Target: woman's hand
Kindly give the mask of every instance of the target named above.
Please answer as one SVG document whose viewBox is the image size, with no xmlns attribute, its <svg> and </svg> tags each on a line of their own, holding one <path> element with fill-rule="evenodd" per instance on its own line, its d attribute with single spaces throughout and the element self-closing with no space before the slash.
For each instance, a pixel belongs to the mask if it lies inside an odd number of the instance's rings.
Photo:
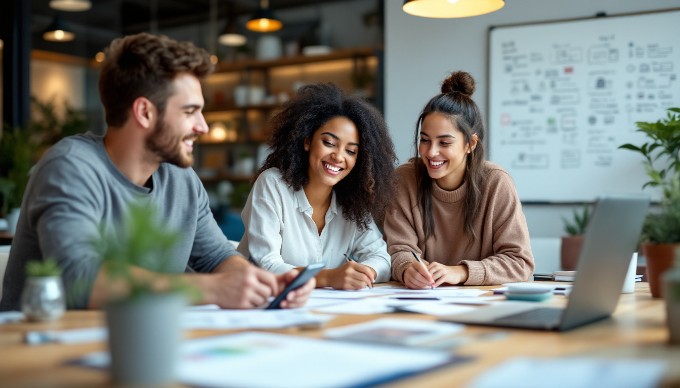
<svg viewBox="0 0 680 388">
<path fill-rule="evenodd" d="M 435 282 L 432 275 L 424 263 L 412 262 L 406 269 L 404 273 L 404 283 L 408 288 L 413 289 L 427 289 L 435 287 Z"/>
<path fill-rule="evenodd" d="M 340 267 L 334 269 L 322 270 L 317 276 L 317 287 L 330 287 L 335 289 L 352 290 L 357 290 L 372 286 L 377 275 L 373 269 L 367 266 L 354 262 L 346 262 Z"/>
<path fill-rule="evenodd" d="M 428 269 L 432 276 L 435 282 L 435 288 L 445 283 L 454 285 L 463 283 L 468 279 L 468 273 L 467 266 L 463 265 L 447 266 L 437 262 L 432 262 L 428 264 Z"/>
</svg>

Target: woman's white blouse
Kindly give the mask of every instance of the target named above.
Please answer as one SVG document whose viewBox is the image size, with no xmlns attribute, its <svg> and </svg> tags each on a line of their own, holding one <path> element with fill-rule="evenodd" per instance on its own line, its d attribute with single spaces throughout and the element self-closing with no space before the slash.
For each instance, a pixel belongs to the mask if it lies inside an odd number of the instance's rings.
<svg viewBox="0 0 680 388">
<path fill-rule="evenodd" d="M 320 235 L 312 218 L 313 210 L 303 190 L 294 191 L 283 181 L 280 171 L 274 167 L 263 172 L 255 182 L 242 213 L 242 219 L 245 225 L 245 233 L 238 247 L 239 252 L 262 268 L 278 274 L 313 263 L 324 263 L 327 269 L 337 268 L 346 262 L 344 254 L 348 254 L 360 263 L 374 269 L 377 274 L 376 283 L 389 281 L 391 260 L 381 233 L 372 219 L 367 229 L 360 231 L 355 223 L 345 219 L 336 203 L 335 193 L 333 192 L 330 206 L 325 216 L 325 226 Z"/>
</svg>

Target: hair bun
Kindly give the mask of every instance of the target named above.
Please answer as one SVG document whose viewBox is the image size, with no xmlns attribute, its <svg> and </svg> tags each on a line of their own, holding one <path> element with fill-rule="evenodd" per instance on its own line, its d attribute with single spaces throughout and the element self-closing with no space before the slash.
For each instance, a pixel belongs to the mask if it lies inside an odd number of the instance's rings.
<svg viewBox="0 0 680 388">
<path fill-rule="evenodd" d="M 475 89 L 475 81 L 473 77 L 468 73 L 463 71 L 456 71 L 451 74 L 443 83 L 441 89 L 441 93 L 446 94 L 451 93 L 458 92 L 465 95 L 470 96 L 474 93 Z"/>
</svg>

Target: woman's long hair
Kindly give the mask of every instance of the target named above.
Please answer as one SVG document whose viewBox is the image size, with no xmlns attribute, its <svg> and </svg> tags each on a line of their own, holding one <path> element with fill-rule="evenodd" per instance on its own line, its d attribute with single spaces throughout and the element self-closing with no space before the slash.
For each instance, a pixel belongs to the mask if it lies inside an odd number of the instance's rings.
<svg viewBox="0 0 680 388">
<path fill-rule="evenodd" d="M 465 144 L 469 144 L 473 136 L 477 134 L 477 145 L 467 156 L 465 173 L 463 181 L 467 186 L 467 193 L 464 200 L 464 229 L 468 239 L 468 249 L 477 236 L 471 224 L 480 205 L 481 197 L 481 187 L 483 183 L 482 169 L 485 158 L 484 153 L 484 127 L 481 114 L 476 104 L 471 98 L 475 88 L 475 82 L 472 76 L 466 72 L 458 71 L 451 74 L 442 84 L 441 93 L 430 99 L 423 109 L 417 121 L 415 140 L 415 157 L 410 160 L 415 166 L 415 172 L 418 191 L 418 199 L 423 216 L 425 237 L 426 240 L 432 236 L 435 228 L 432 212 L 432 190 L 433 180 L 428 174 L 426 165 L 418 155 L 418 146 L 422 122 L 428 115 L 435 112 L 440 113 L 448 117 L 456 128 L 463 132 Z"/>
</svg>

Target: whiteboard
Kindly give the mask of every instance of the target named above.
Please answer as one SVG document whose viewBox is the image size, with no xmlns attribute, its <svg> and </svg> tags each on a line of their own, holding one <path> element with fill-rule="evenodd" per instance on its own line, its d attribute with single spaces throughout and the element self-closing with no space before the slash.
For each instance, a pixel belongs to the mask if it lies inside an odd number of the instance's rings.
<svg viewBox="0 0 680 388">
<path fill-rule="evenodd" d="M 612 16 L 537 24 L 493 27 L 489 34 L 488 135 L 490 160 L 506 168 L 515 181 L 520 198 L 523 202 L 588 202 L 603 194 L 641 193 L 643 184 L 648 181 L 642 164 L 643 156 L 632 151 L 617 149 L 623 143 L 642 144 L 646 137 L 636 131 L 635 121 L 655 121 L 666 116 L 666 108 L 680 106 L 680 9 L 665 12 L 618 16 Z M 658 190 L 648 188 L 643 191 L 657 201 L 661 196 Z"/>
</svg>

